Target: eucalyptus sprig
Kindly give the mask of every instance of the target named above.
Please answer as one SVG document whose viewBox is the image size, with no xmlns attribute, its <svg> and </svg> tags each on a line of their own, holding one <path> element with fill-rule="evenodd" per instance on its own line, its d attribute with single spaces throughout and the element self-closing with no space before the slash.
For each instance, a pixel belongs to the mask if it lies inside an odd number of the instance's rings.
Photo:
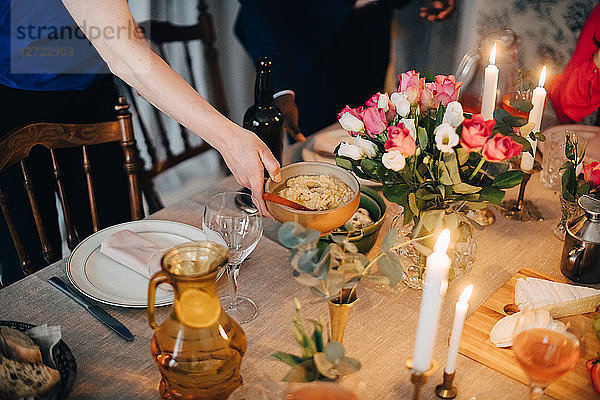
<svg viewBox="0 0 600 400">
<path fill-rule="evenodd" d="M 295 315 L 293 319 L 292 332 L 302 351 L 301 356 L 279 351 L 272 354 L 273 357 L 293 367 L 282 380 L 292 382 L 309 382 L 317 380 L 335 380 L 342 376 L 357 372 L 361 367 L 360 362 L 356 359 L 346 356 L 344 347 L 341 343 L 333 341 L 325 344 L 323 338 L 323 322 L 310 319 L 306 320 L 313 325 L 313 333 L 309 335 L 305 328 L 306 322 L 302 315 L 300 301 L 294 297 Z"/>
<path fill-rule="evenodd" d="M 394 250 L 402 247 L 411 242 L 415 243 L 428 238 L 433 235 L 422 236 L 401 244 L 395 245 L 398 235 L 397 229 L 393 228 L 387 233 L 381 245 L 381 252 L 371 261 L 358 251 L 357 247 L 344 236 L 338 235 L 333 236 L 333 243 L 325 243 L 319 240 L 319 232 L 305 228 L 295 222 L 285 222 L 278 231 L 278 238 L 281 244 L 291 250 L 290 259 L 295 279 L 300 283 L 310 287 L 314 294 L 325 300 L 336 300 L 340 303 L 349 303 L 354 296 L 358 282 L 363 279 L 369 280 L 381 284 L 395 286 L 403 279 L 403 270 L 401 262 Z"/>
</svg>

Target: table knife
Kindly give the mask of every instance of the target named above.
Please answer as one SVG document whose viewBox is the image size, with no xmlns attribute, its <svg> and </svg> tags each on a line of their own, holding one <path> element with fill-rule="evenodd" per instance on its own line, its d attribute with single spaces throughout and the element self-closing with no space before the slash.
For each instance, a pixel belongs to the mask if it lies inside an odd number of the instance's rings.
<svg viewBox="0 0 600 400">
<path fill-rule="evenodd" d="M 58 277 L 52 277 L 48 279 L 49 283 L 61 291 L 87 310 L 93 316 L 106 326 L 128 341 L 132 341 L 134 337 L 130 331 L 122 324 L 104 310 L 88 301 L 80 294 L 68 286 Z"/>
</svg>

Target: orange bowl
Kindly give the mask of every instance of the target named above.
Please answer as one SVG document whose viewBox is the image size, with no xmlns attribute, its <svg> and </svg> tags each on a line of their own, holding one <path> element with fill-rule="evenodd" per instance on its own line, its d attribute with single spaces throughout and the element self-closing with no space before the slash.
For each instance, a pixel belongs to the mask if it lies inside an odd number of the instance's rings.
<svg viewBox="0 0 600 400">
<path fill-rule="evenodd" d="M 323 234 L 330 232 L 342 225 L 352 217 L 358 208 L 360 201 L 360 191 L 359 184 L 355 176 L 350 172 L 340 167 L 328 163 L 318 162 L 297 162 L 299 163 L 290 164 L 281 168 L 281 173 L 282 181 L 277 183 L 272 181 L 270 178 L 266 181 L 265 188 L 266 192 L 273 193 L 290 178 L 302 175 L 331 175 L 337 177 L 349 187 L 354 194 L 353 198 L 342 206 L 335 209 L 319 211 L 306 211 L 298 210 L 276 203 L 270 202 L 266 202 L 267 208 L 273 217 L 280 222 L 296 222 L 305 227 L 314 229 L 319 231 Z"/>
</svg>

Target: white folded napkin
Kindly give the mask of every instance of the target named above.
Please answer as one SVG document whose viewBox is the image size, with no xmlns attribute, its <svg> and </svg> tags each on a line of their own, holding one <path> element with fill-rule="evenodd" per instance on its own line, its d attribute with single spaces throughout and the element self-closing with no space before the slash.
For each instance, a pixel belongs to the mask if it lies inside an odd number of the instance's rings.
<svg viewBox="0 0 600 400">
<path fill-rule="evenodd" d="M 130 230 L 124 229 L 109 236 L 101 243 L 100 252 L 104 254 L 134 271 L 148 278 L 161 269 L 160 262 L 162 256 L 166 249 Z"/>
</svg>

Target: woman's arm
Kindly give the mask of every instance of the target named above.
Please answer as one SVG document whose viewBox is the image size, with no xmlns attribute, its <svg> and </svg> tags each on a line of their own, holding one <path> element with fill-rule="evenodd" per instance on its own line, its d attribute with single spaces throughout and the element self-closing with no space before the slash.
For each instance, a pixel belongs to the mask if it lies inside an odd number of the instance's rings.
<svg viewBox="0 0 600 400">
<path fill-rule="evenodd" d="M 254 198 L 264 214 L 268 215 L 262 198 L 264 184 L 263 163 L 272 178 L 279 180 L 279 164 L 266 146 L 255 134 L 240 127 L 222 115 L 205 100 L 161 58 L 137 36 L 134 22 L 126 0 L 62 0 L 78 25 L 86 28 L 85 33 L 112 72 L 134 88 L 153 105 L 198 135 L 220 152 L 239 184 L 251 188 Z M 89 34 L 93 28 L 95 35 Z"/>
</svg>

